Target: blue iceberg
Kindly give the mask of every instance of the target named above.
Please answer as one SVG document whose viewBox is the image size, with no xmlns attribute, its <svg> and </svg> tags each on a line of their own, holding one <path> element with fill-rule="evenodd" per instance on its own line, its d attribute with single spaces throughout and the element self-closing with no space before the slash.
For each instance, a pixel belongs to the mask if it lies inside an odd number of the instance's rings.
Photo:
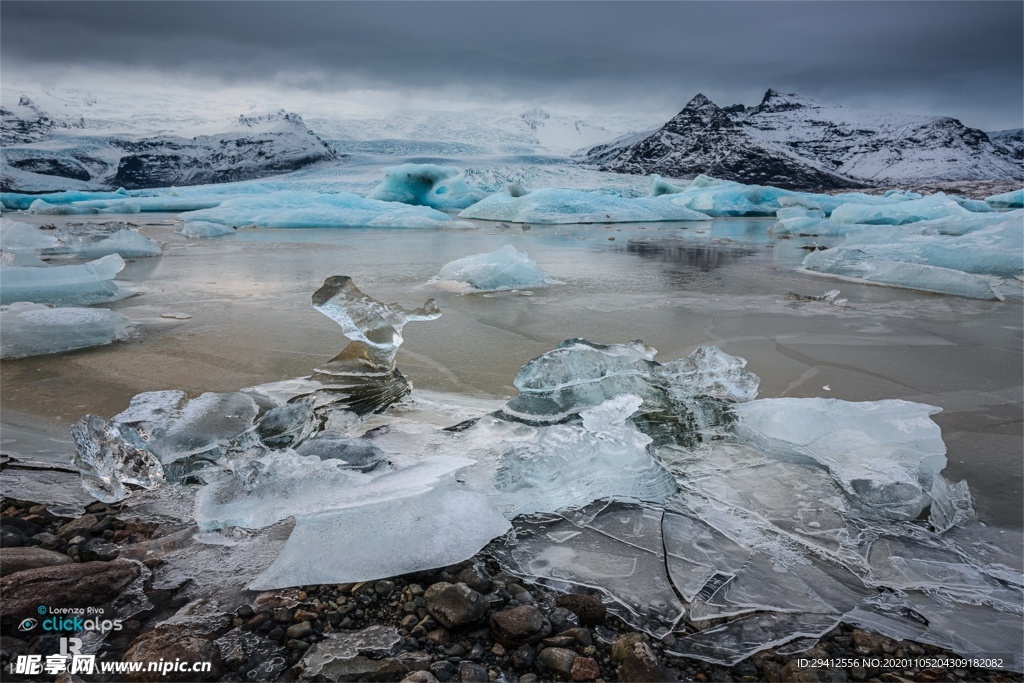
<svg viewBox="0 0 1024 683">
<path fill-rule="evenodd" d="M 1008 208 L 1013 209 L 1024 208 L 1024 189 L 1020 189 L 1009 192 L 995 195 L 986 198 L 985 202 L 991 206 L 998 209 Z"/>
<path fill-rule="evenodd" d="M 452 211 L 466 208 L 484 198 L 486 194 L 483 190 L 471 186 L 466 182 L 462 170 L 452 167 L 445 167 L 429 164 L 405 164 L 385 169 L 385 180 L 368 195 L 368 199 L 402 203 L 419 206 L 426 206 L 445 211 Z"/>
</svg>

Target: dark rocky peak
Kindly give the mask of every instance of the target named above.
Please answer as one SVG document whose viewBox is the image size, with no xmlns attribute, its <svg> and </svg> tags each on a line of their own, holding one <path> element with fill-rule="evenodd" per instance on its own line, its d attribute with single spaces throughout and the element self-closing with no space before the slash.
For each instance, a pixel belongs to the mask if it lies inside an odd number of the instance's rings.
<svg viewBox="0 0 1024 683">
<path fill-rule="evenodd" d="M 699 93 L 689 101 L 682 111 L 664 125 L 664 129 L 668 131 L 683 134 L 698 131 L 731 128 L 733 124 L 727 113 L 705 96 Z"/>
<path fill-rule="evenodd" d="M 748 111 L 753 115 L 759 113 L 770 113 L 809 108 L 820 108 L 820 105 L 812 100 L 802 97 L 795 93 L 782 93 L 773 89 L 768 89 L 765 93 L 760 104 Z"/>
<path fill-rule="evenodd" d="M 301 116 L 296 113 L 286 112 L 283 108 L 277 111 L 253 116 L 240 115 L 237 122 L 239 127 L 269 130 L 274 129 L 280 130 L 286 128 L 306 129 L 307 128 Z"/>
</svg>

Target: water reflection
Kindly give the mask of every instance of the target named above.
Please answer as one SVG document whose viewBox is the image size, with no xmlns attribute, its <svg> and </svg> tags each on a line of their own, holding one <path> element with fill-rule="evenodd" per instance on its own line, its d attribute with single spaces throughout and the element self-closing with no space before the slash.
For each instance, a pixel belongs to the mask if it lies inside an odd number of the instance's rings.
<svg viewBox="0 0 1024 683">
<path fill-rule="evenodd" d="M 655 261 L 682 266 L 687 270 L 696 269 L 703 272 L 708 272 L 721 268 L 741 259 L 764 255 L 764 249 L 730 242 L 712 242 L 698 243 L 675 239 L 658 239 L 654 240 L 638 240 L 629 242 L 622 251 Z"/>
</svg>

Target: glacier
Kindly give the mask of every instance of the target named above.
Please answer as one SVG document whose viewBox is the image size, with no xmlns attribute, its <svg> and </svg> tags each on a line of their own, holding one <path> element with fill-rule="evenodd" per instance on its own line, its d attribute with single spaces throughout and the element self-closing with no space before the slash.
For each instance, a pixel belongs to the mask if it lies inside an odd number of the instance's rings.
<svg viewBox="0 0 1024 683">
<path fill-rule="evenodd" d="M 443 211 L 452 211 L 464 209 L 484 198 L 487 194 L 483 190 L 470 186 L 466 181 L 462 170 L 452 167 L 439 166 L 431 164 L 404 164 L 385 169 L 385 180 L 368 195 L 368 199 L 403 203 L 420 206 L 426 206 Z"/>
<path fill-rule="evenodd" d="M 23 302 L 0 306 L 0 358 L 9 359 L 51 354 L 104 345 L 127 339 L 132 331 L 128 317 L 116 312 L 102 309 L 75 307 L 53 307 L 48 305 Z"/>
<path fill-rule="evenodd" d="M 450 262 L 441 267 L 437 277 L 442 280 L 453 281 L 467 284 L 477 291 L 493 291 L 543 286 L 554 282 L 544 270 L 524 252 L 518 250 L 511 245 L 506 244 L 496 251 L 464 257 Z"/>
<path fill-rule="evenodd" d="M 644 197 L 630 198 L 610 193 L 569 189 L 546 188 L 525 192 L 518 187 L 488 196 L 458 213 L 459 218 L 518 223 L 549 224 L 684 221 L 710 221 L 709 216 L 673 203 L 668 197 Z"/>
</svg>

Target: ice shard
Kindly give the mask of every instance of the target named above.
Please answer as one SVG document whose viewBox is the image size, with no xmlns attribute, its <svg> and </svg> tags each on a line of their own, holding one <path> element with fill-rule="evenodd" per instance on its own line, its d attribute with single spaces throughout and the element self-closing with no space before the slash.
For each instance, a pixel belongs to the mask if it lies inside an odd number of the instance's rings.
<svg viewBox="0 0 1024 683">
<path fill-rule="evenodd" d="M 554 282 L 543 269 L 524 252 L 518 250 L 511 245 L 505 245 L 496 251 L 464 257 L 448 263 L 441 268 L 438 274 L 439 279 L 465 283 L 474 289 L 480 291 L 493 291 L 543 286 Z"/>
<path fill-rule="evenodd" d="M 122 314 L 104 309 L 73 307 L 55 308 L 49 305 L 20 302 L 0 307 L 0 358 L 9 359 L 57 353 L 104 345 L 127 339 L 130 333 L 131 327 L 129 319 Z"/>
<path fill-rule="evenodd" d="M 83 488 L 102 502 L 114 502 L 122 500 L 130 495 L 129 483 L 145 488 L 154 488 L 164 481 L 163 469 L 159 460 L 146 447 L 146 443 L 140 434 L 131 427 L 93 415 L 86 415 L 72 427 L 71 432 L 76 444 L 76 451 L 71 461 L 81 472 Z"/>
<path fill-rule="evenodd" d="M 339 355 L 315 371 L 313 378 L 323 383 L 329 391 L 336 393 L 346 406 L 361 413 L 380 411 L 409 392 L 409 384 L 395 366 L 394 358 L 403 340 L 401 331 L 408 322 L 434 320 L 442 314 L 432 298 L 419 308 L 410 311 L 396 304 L 384 304 L 366 295 L 346 276 L 334 276 L 325 280 L 324 284 L 313 296 L 313 307 L 339 324 L 344 335 L 352 341 Z"/>
</svg>

